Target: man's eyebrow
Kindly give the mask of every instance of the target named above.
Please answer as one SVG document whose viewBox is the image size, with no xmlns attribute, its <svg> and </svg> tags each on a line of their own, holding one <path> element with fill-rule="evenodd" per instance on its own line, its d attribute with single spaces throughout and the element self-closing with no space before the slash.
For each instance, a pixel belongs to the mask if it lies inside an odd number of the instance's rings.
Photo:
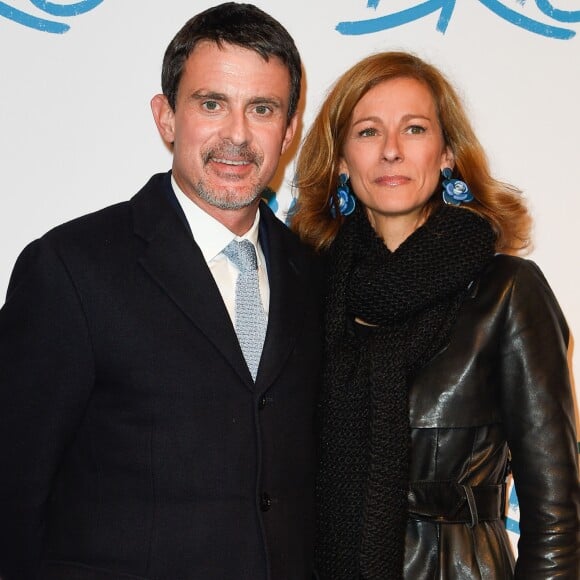
<svg viewBox="0 0 580 580">
<path fill-rule="evenodd" d="M 282 108 L 283 104 L 279 98 L 273 97 L 264 97 L 258 96 L 250 99 L 249 104 L 255 105 L 260 104 L 268 104 L 276 108 Z"/>
<path fill-rule="evenodd" d="M 206 99 L 220 101 L 227 101 L 227 98 L 225 94 L 211 91 L 197 90 L 190 95 L 190 99 L 199 100 Z"/>
<path fill-rule="evenodd" d="M 253 97 L 255 98 L 250 99 L 250 103 L 267 103 L 271 105 L 276 105 L 277 107 L 281 107 L 282 105 L 282 100 L 276 97 Z"/>
</svg>

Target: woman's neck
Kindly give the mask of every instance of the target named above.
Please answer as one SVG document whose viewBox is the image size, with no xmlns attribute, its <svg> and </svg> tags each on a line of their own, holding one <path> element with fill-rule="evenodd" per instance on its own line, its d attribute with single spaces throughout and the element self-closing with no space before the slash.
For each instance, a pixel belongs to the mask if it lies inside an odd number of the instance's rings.
<svg viewBox="0 0 580 580">
<path fill-rule="evenodd" d="M 378 214 L 371 212 L 367 213 L 371 225 L 388 249 L 392 252 L 396 251 L 400 245 L 426 221 L 427 215 L 423 207 L 418 211 L 413 213 L 402 215 L 390 215 Z"/>
</svg>

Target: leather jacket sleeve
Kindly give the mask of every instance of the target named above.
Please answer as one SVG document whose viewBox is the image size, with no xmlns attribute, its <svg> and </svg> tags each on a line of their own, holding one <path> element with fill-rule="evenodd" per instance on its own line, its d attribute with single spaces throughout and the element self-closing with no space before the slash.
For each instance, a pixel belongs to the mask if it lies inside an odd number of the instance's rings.
<svg viewBox="0 0 580 580">
<path fill-rule="evenodd" d="M 511 451 L 514 479 L 520 507 L 520 536 L 515 577 L 521 580 L 564 578 L 572 580 L 580 577 L 579 507 L 580 503 L 574 410 L 567 359 L 568 329 L 555 297 L 538 267 L 532 262 L 522 260 L 508 292 L 503 340 L 500 346 L 502 410 L 507 439 Z"/>
</svg>

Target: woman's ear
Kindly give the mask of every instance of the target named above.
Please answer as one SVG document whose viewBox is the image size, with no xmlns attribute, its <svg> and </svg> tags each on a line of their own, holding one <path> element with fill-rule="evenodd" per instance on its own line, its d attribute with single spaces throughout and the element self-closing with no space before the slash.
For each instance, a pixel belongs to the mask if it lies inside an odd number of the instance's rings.
<svg viewBox="0 0 580 580">
<path fill-rule="evenodd" d="M 339 174 L 343 174 L 349 175 L 349 171 L 348 166 L 345 160 L 341 157 L 338 164 Z"/>
<path fill-rule="evenodd" d="M 444 151 L 442 155 L 441 164 L 441 170 L 448 168 L 453 169 L 455 165 L 455 157 L 450 147 L 446 146 Z"/>
</svg>

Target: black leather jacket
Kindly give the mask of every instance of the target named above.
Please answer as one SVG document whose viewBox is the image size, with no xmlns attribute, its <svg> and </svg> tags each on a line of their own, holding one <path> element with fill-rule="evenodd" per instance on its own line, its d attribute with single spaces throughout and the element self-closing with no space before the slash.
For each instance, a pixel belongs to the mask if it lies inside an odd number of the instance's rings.
<svg viewBox="0 0 580 580">
<path fill-rule="evenodd" d="M 543 275 L 533 262 L 499 254 L 471 289 L 471 293 L 460 312 L 448 345 L 413 378 L 410 393 L 412 444 L 410 515 L 407 531 L 405 577 L 410 580 L 435 579 L 571 579 L 580 579 L 579 516 L 580 507 L 574 410 L 567 359 L 568 330 L 561 311 Z M 520 506 L 520 535 L 516 568 L 501 515 L 506 501 L 502 489 L 510 459 Z"/>
</svg>

